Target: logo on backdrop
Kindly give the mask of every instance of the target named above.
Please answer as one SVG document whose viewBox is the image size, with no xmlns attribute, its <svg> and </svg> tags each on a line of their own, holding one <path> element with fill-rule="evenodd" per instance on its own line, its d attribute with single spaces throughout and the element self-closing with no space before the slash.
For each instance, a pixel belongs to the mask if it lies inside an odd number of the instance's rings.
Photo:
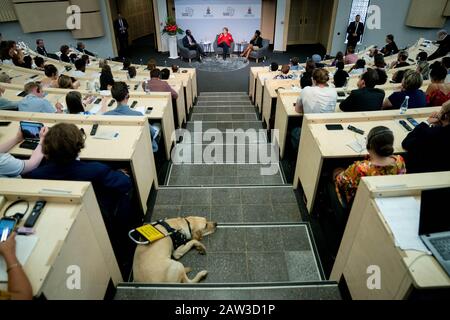
<svg viewBox="0 0 450 320">
<path fill-rule="evenodd" d="M 210 7 L 208 6 L 206 10 L 206 12 L 204 16 L 206 18 L 210 18 L 214 17 L 214 14 L 213 16 L 212 11 Z"/>
<path fill-rule="evenodd" d="M 186 7 L 184 10 L 183 14 L 182 12 L 182 17 L 193 17 L 194 13 L 194 9 L 190 7 Z"/>
<path fill-rule="evenodd" d="M 253 13 L 252 7 L 249 7 L 246 14 L 245 13 L 245 17 L 255 17 L 255 15 Z"/>
<path fill-rule="evenodd" d="M 235 9 L 232 7 L 228 7 L 226 11 L 224 13 L 223 11 L 223 16 L 227 17 L 231 17 L 234 16 L 235 12 Z"/>
</svg>

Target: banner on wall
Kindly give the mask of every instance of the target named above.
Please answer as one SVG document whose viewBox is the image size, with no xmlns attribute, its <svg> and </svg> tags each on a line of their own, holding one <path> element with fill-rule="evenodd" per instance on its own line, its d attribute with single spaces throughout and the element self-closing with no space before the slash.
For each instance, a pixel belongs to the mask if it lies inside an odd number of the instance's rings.
<svg viewBox="0 0 450 320">
<path fill-rule="evenodd" d="M 224 27 L 228 27 L 236 42 L 248 41 L 253 37 L 255 30 L 260 30 L 261 26 L 261 0 L 175 0 L 176 19 L 178 24 L 183 30 L 190 29 L 198 42 L 205 41 L 214 41 L 217 34 L 221 32 Z"/>
</svg>

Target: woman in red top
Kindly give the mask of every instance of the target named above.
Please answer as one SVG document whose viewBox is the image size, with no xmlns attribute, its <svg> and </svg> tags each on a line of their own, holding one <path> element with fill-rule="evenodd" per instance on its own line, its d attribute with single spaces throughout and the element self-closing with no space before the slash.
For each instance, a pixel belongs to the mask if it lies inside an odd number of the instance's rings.
<svg viewBox="0 0 450 320">
<path fill-rule="evenodd" d="M 444 82 L 447 76 L 447 68 L 443 66 L 441 62 L 436 62 L 430 66 L 431 71 L 430 73 L 431 83 L 428 88 L 426 93 L 427 97 L 427 102 L 428 106 L 441 106 L 450 99 L 450 84 Z"/>
<path fill-rule="evenodd" d="M 234 42 L 232 35 L 228 32 L 228 28 L 226 27 L 222 29 L 224 30 L 223 31 L 218 37 L 217 44 L 218 42 L 218 47 L 221 47 L 223 50 L 223 59 L 226 60 L 226 57 L 228 53 L 232 43 Z"/>
</svg>

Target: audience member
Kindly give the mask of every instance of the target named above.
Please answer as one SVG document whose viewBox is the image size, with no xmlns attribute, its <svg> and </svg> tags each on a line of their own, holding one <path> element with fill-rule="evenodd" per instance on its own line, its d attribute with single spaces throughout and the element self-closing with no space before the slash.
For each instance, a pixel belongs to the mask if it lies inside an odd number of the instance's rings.
<svg viewBox="0 0 450 320">
<path fill-rule="evenodd" d="M 274 79 L 283 80 L 293 79 L 293 75 L 288 73 L 290 72 L 290 66 L 288 65 L 283 65 L 281 70 L 281 74 L 278 75 L 274 77 Z"/>
<path fill-rule="evenodd" d="M 108 65 L 104 65 L 101 72 L 100 79 L 100 90 L 104 91 L 105 90 L 110 90 L 111 88 L 114 84 L 115 83 L 114 78 L 111 69 L 112 68 Z"/>
<path fill-rule="evenodd" d="M 96 99 L 95 97 L 88 97 L 83 100 L 81 93 L 76 91 L 72 91 L 67 94 L 65 100 L 66 100 L 66 104 L 69 114 L 74 114 L 91 115 L 94 113 L 85 110 L 87 105 L 93 98 Z M 95 114 L 104 114 L 107 110 L 107 99 L 103 98 L 101 102 L 101 107 L 100 111 Z"/>
<path fill-rule="evenodd" d="M 44 40 L 42 39 L 37 39 L 36 42 L 37 47 L 36 50 L 37 53 L 43 56 L 46 56 L 47 58 L 48 54 L 47 51 L 45 47 Z"/>
<path fill-rule="evenodd" d="M 398 53 L 399 51 L 399 50 L 394 40 L 394 36 L 391 34 L 390 34 L 386 36 L 386 43 L 387 43 L 385 47 L 381 49 L 381 53 L 385 56 L 390 56 Z"/>
<path fill-rule="evenodd" d="M 309 86 L 312 86 L 313 84 L 312 76 L 315 69 L 316 69 L 316 65 L 312 60 L 308 60 L 306 63 L 305 71 L 302 76 L 301 79 L 301 88 L 303 89 Z"/>
<path fill-rule="evenodd" d="M 397 61 L 393 62 L 393 63 L 391 66 L 391 68 L 396 69 L 406 67 L 411 65 L 407 62 L 409 55 L 407 51 L 400 51 L 398 54 L 398 56 Z"/>
<path fill-rule="evenodd" d="M 345 112 L 352 112 L 375 111 L 381 110 L 385 96 L 385 92 L 382 90 L 374 88 L 379 80 L 377 71 L 373 69 L 368 69 L 365 73 L 361 75 L 357 85 L 358 89 L 351 92 L 351 93 L 347 99 L 340 103 L 340 109 Z"/>
<path fill-rule="evenodd" d="M 358 55 L 355 54 L 355 50 L 353 47 L 349 46 L 347 49 L 347 51 L 346 55 L 344 59 L 344 62 L 346 65 L 355 64 L 359 58 Z"/>
<path fill-rule="evenodd" d="M 11 101 L 7 99 L 2 97 L 2 96 L 5 91 L 5 89 L 4 88 L 0 86 L 0 110 L 18 110 L 18 102 L 16 101 Z M 5 73 L 1 74 L 0 75 L 0 83 L 1 81 L 2 75 L 5 74 Z M 9 76 L 7 74 L 7 76 L 9 80 Z"/>
<path fill-rule="evenodd" d="M 437 34 L 438 39 L 437 43 L 439 46 L 437 50 L 431 55 L 428 57 L 428 61 L 430 61 L 446 56 L 450 51 L 450 36 L 446 30 L 440 30 Z"/>
<path fill-rule="evenodd" d="M 351 68 L 350 73 L 350 75 L 359 75 L 363 74 L 366 70 L 366 61 L 363 59 L 358 59 L 355 65 Z"/>
<path fill-rule="evenodd" d="M 421 73 L 424 80 L 429 80 L 430 72 L 430 66 L 428 62 L 428 54 L 425 52 L 420 52 L 417 56 L 416 61 L 417 59 L 417 72 Z"/>
<path fill-rule="evenodd" d="M 345 67 L 344 62 L 340 61 L 336 63 L 336 66 L 337 70 L 334 75 L 334 84 L 336 88 L 340 88 L 345 87 L 350 76 L 349 75 L 344 69 Z"/>
<path fill-rule="evenodd" d="M 71 63 L 71 60 L 69 56 L 70 50 L 69 46 L 65 45 L 64 45 L 60 47 L 60 54 L 61 52 L 60 59 L 61 61 L 67 63 Z"/>
<path fill-rule="evenodd" d="M 24 90 L 27 95 L 19 102 L 18 107 L 19 111 L 24 112 L 50 113 L 62 113 L 63 106 L 58 102 L 56 103 L 55 108 L 48 100 L 44 99 L 45 95 L 40 84 L 36 82 L 30 82 L 25 85 Z"/>
<path fill-rule="evenodd" d="M 76 70 L 72 73 L 73 77 L 77 78 L 86 76 L 86 61 L 80 58 L 81 59 L 76 60 L 75 62 L 75 66 Z"/>
<path fill-rule="evenodd" d="M 447 70 L 441 62 L 435 62 L 431 67 L 430 77 L 432 82 L 429 86 L 426 92 L 428 106 L 441 106 L 449 100 L 450 100 L 450 84 L 446 84 L 445 81 L 447 74 Z"/>
<path fill-rule="evenodd" d="M 45 61 L 42 57 L 38 56 L 37 56 L 34 58 L 35 70 L 41 71 L 45 71 Z"/>
<path fill-rule="evenodd" d="M 159 69 L 155 69 L 151 71 L 150 75 L 151 79 L 143 83 L 143 89 L 147 92 L 170 92 L 172 97 L 172 99 L 178 99 L 178 95 L 176 91 L 166 82 L 160 79 L 160 77 L 161 73 Z"/>
<path fill-rule="evenodd" d="M 45 65 L 44 70 L 44 71 L 46 78 L 42 79 L 41 82 L 41 86 L 44 88 L 58 88 L 58 79 L 59 73 L 57 68 L 52 64 Z"/>
<path fill-rule="evenodd" d="M 58 88 L 63 89 L 71 89 L 75 90 L 79 88 L 80 86 L 80 82 L 76 80 L 75 79 L 65 75 L 60 75 L 58 79 Z"/>
<path fill-rule="evenodd" d="M 426 107 L 426 96 L 424 92 L 420 89 L 423 84 L 423 80 L 421 74 L 413 70 L 407 70 L 404 74 L 401 91 L 395 92 L 389 97 L 385 101 L 383 105 L 383 109 L 399 109 L 405 100 L 408 95 L 409 98 L 409 108 L 415 108 Z"/>
<path fill-rule="evenodd" d="M 161 80 L 169 80 L 170 76 L 170 70 L 166 68 L 165 68 L 161 70 L 161 72 L 160 76 Z"/>
</svg>

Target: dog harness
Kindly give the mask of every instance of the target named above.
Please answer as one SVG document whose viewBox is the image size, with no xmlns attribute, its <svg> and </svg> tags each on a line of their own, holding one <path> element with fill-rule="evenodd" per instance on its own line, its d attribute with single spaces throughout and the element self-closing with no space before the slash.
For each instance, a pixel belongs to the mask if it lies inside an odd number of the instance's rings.
<svg viewBox="0 0 450 320">
<path fill-rule="evenodd" d="M 160 225 L 165 228 L 168 233 L 169 234 L 173 244 L 175 250 L 189 242 L 187 236 L 178 230 L 176 230 L 169 225 L 165 220 L 160 220 L 153 226 Z M 184 219 L 185 220 L 187 224 L 189 229 L 189 233 L 192 238 L 192 233 L 191 226 L 188 220 Z"/>
</svg>

